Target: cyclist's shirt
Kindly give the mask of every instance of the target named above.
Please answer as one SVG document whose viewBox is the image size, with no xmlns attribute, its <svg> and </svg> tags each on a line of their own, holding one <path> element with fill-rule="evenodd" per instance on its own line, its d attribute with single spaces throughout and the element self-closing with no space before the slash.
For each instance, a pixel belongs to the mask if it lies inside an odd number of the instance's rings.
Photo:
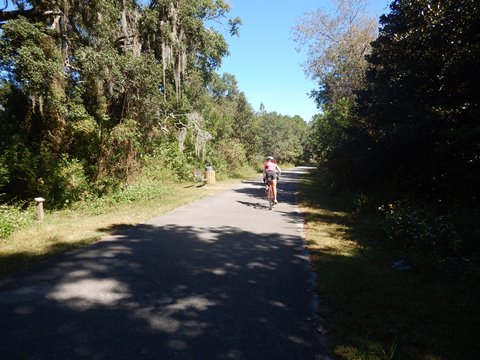
<svg viewBox="0 0 480 360">
<path fill-rule="evenodd" d="M 276 172 L 277 165 L 273 162 L 271 161 L 269 161 L 265 163 L 265 171 L 268 172 Z"/>
<path fill-rule="evenodd" d="M 264 177 L 267 178 L 274 180 L 277 180 L 278 178 L 278 174 L 277 170 L 278 170 L 276 163 L 275 163 L 272 161 L 268 161 L 264 164 L 264 168 L 265 172 Z"/>
</svg>

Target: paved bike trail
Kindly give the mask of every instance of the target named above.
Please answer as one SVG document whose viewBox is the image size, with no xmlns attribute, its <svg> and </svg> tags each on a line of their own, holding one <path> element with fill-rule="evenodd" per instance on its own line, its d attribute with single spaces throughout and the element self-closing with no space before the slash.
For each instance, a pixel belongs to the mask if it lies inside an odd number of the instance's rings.
<svg viewBox="0 0 480 360">
<path fill-rule="evenodd" d="M 302 233 L 302 218 L 296 207 L 295 193 L 302 168 L 282 173 L 278 194 L 279 204 L 269 212 L 260 179 L 249 181 L 128 229 L 119 228 L 110 236 L 92 245 L 54 258 L 27 271 L 18 273 L 0 282 L 0 352 L 2 358 L 35 360 L 48 359 L 196 359 L 200 360 L 229 359 L 324 359 L 323 341 L 315 330 L 313 279 Z"/>
</svg>

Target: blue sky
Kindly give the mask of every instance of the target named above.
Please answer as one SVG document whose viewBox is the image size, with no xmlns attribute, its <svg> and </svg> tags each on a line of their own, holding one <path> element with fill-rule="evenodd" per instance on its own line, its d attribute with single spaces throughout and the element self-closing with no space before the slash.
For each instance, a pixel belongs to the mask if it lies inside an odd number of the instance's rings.
<svg viewBox="0 0 480 360">
<path fill-rule="evenodd" d="M 329 2 L 325 0 L 298 0 L 292 1 L 270 0 L 227 0 L 231 7 L 230 17 L 240 16 L 244 24 L 240 28 L 240 37 L 232 37 L 226 32 L 225 36 L 230 48 L 230 55 L 223 60 L 219 73 L 227 72 L 235 75 L 240 91 L 245 93 L 249 102 L 255 110 L 259 109 L 260 103 L 263 102 L 268 112 L 274 111 L 289 116 L 299 115 L 308 122 L 314 114 L 318 113 L 315 104 L 307 94 L 316 87 L 314 83 L 306 78 L 302 66 L 306 55 L 298 53 L 295 49 L 296 45 L 292 37 L 292 29 L 300 20 L 306 12 L 315 10 L 319 8 L 325 9 Z M 389 0 L 370 0 L 368 7 L 369 13 L 378 18 L 382 14 L 388 11 Z"/>
</svg>

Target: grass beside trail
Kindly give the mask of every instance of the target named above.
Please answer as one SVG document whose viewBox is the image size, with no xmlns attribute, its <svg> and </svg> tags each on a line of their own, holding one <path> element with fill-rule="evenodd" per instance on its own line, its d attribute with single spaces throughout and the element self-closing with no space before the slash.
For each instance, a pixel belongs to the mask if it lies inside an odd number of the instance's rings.
<svg viewBox="0 0 480 360">
<path fill-rule="evenodd" d="M 140 201 L 130 201 L 126 199 L 97 203 L 86 202 L 68 210 L 46 212 L 43 223 L 33 222 L 30 226 L 17 230 L 6 239 L 0 239 L 0 277 L 17 270 L 27 268 L 39 262 L 56 254 L 82 246 L 96 241 L 109 233 L 109 229 L 120 226 L 131 226 L 159 215 L 186 204 L 227 188 L 239 180 L 219 181 L 214 185 L 209 185 L 195 188 L 191 183 L 181 184 L 172 183 L 164 185 L 165 191 L 160 191 L 157 197 Z"/>
<path fill-rule="evenodd" d="M 410 360 L 462 360 L 479 358 L 480 344 L 478 338 L 480 319 L 480 307 L 478 303 L 480 296 L 478 268 L 469 271 L 464 268 L 428 268 L 399 271 L 391 269 L 392 262 L 400 258 L 394 247 L 386 242 L 381 231 L 381 218 L 375 214 L 354 213 L 342 204 L 341 199 L 327 195 L 312 177 L 305 180 L 302 186 L 301 197 L 302 210 L 305 215 L 305 231 L 314 267 L 318 275 L 318 291 L 320 299 L 320 314 L 327 326 L 327 336 L 332 353 L 340 359 L 351 360 L 384 359 Z"/>
</svg>

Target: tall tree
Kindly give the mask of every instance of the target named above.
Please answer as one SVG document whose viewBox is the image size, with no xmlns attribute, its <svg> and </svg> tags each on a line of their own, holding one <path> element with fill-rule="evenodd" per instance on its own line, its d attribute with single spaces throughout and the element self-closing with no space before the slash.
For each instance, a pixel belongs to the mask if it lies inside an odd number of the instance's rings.
<svg viewBox="0 0 480 360">
<path fill-rule="evenodd" d="M 336 13 L 331 13 L 321 9 L 308 13 L 297 25 L 294 30 L 295 39 L 300 49 L 308 47 L 305 69 L 306 74 L 318 83 L 319 88 L 311 92 L 312 96 L 319 107 L 328 106 L 342 98 L 347 98 L 353 101 L 355 97 L 355 91 L 363 87 L 364 83 L 364 73 L 366 66 L 365 56 L 370 52 L 370 42 L 374 40 L 376 36 L 377 21 L 367 16 L 365 12 L 367 0 L 336 0 Z"/>
<path fill-rule="evenodd" d="M 229 4 L 222 0 L 159 0 L 146 3 L 135 0 L 102 0 L 87 2 L 75 0 L 29 1 L 4 1 L 0 16 L 2 31 L 0 35 L 0 76 L 2 80 L 2 114 L 0 127 L 8 130 L 13 136 L 1 143 L 2 159 L 8 165 L 2 166 L 11 176 L 3 183 L 15 184 L 20 177 L 26 179 L 21 187 L 35 193 L 52 193 L 54 186 L 59 194 L 68 185 L 60 178 L 69 172 L 62 167 L 80 163 L 91 181 L 105 176 L 124 181 L 139 165 L 140 152 L 150 150 L 163 141 L 171 141 L 177 131 L 184 132 L 182 124 L 186 124 L 195 135 L 204 134 L 205 121 L 189 121 L 200 118 L 193 93 L 197 84 L 193 79 L 201 79 L 203 88 L 212 80 L 214 72 L 228 51 L 226 41 L 220 33 L 207 27 L 208 20 L 228 22 L 232 34 L 237 33 L 240 19 L 228 19 Z M 27 165 L 20 168 L 14 160 L 21 151 Z"/>
<path fill-rule="evenodd" d="M 480 28 L 480 4 L 473 0 L 456 1 L 422 0 L 396 1 L 391 4 L 391 13 L 381 19 L 382 27 L 379 38 L 373 43 L 373 51 L 369 57 L 368 88 L 361 97 L 359 102 L 368 133 L 373 134 L 378 164 L 393 184 L 422 196 L 428 196 L 438 199 L 455 198 L 479 202 L 478 184 L 480 173 L 480 105 L 478 99 L 479 88 Z"/>
<path fill-rule="evenodd" d="M 236 107 L 233 119 L 234 120 L 233 127 L 233 137 L 237 139 L 244 146 L 247 156 L 251 159 L 253 155 L 257 154 L 258 150 L 258 144 L 257 129 L 255 113 L 252 107 L 248 102 L 244 93 L 240 93 L 236 101 Z"/>
</svg>

